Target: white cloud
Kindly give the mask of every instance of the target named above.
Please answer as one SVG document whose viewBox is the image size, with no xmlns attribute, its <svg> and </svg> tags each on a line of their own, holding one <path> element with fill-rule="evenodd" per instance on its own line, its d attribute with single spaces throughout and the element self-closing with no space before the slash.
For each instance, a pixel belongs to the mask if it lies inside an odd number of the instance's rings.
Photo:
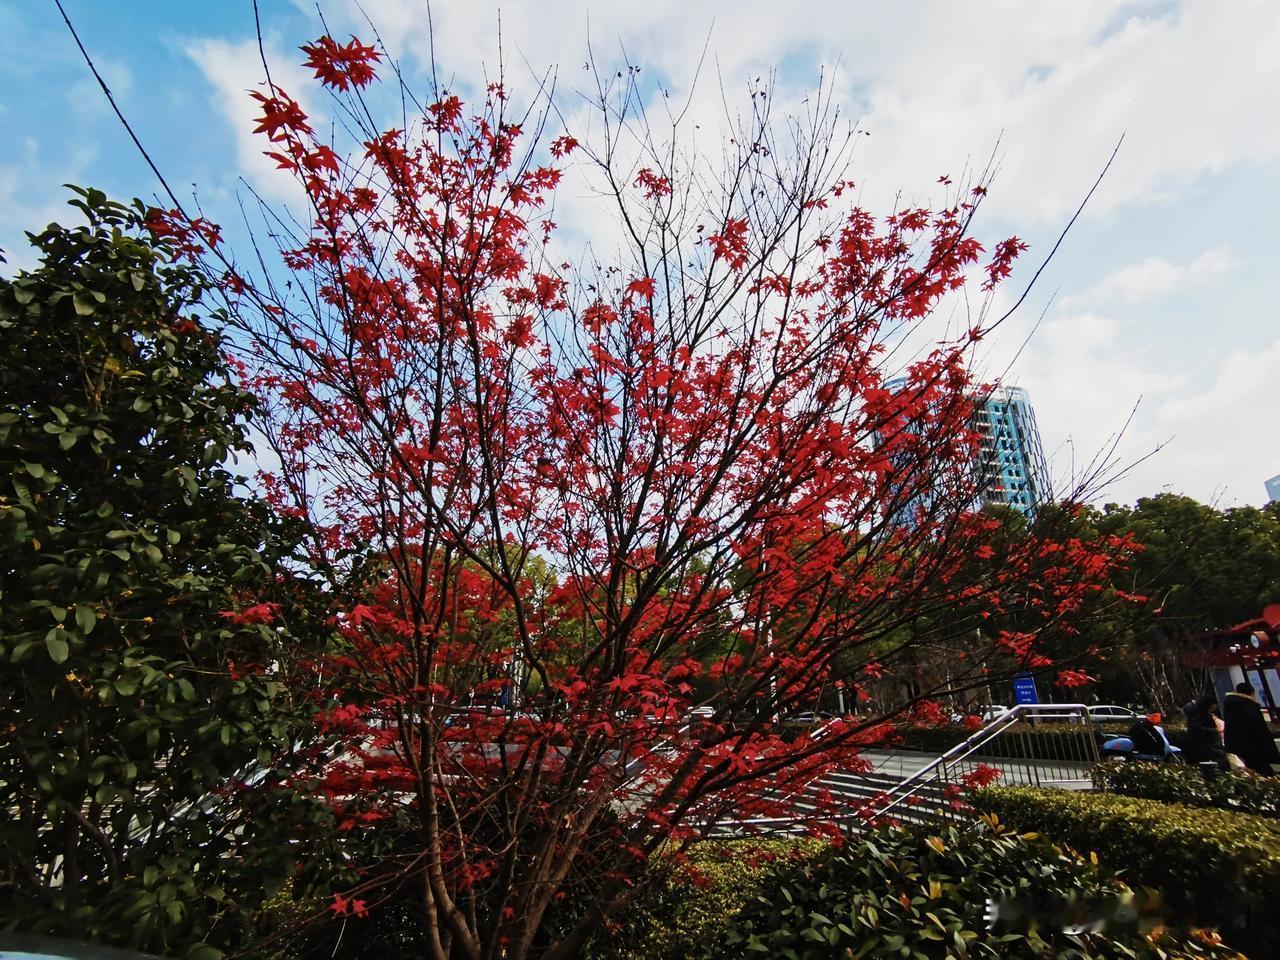
<svg viewBox="0 0 1280 960">
<path fill-rule="evenodd" d="M 965 163 L 981 167 L 999 139 L 1002 163 L 991 207 L 1019 222 L 1057 222 L 1079 202 L 1122 133 L 1126 144 L 1091 208 L 1095 215 L 1173 191 L 1204 173 L 1280 157 L 1280 126 L 1264 122 L 1280 84 L 1280 22 L 1264 0 L 1231 3 L 1067 2 L 1037 4 L 1034 15 L 1010 0 L 967 3 L 841 4 L 802 2 L 787 5 L 751 0 L 734 5 L 731 15 L 718 5 L 659 0 L 643 4 L 551 0 L 543 4 L 501 8 L 502 39 L 508 76 L 521 80 L 559 64 L 560 91 L 589 86 L 583 69 L 589 30 L 598 59 L 608 66 L 623 43 L 633 61 L 658 74 L 675 99 L 686 95 L 709 32 L 710 58 L 701 81 L 709 112 L 719 111 L 719 71 L 732 106 L 744 103 L 743 81 L 782 63 L 787 95 L 815 82 L 820 65 L 838 65 L 836 96 L 873 134 L 861 144 L 857 176 L 884 203 L 899 189 L 926 191 L 940 173 L 956 174 Z M 498 3 L 492 0 L 432 7 L 436 55 L 445 81 L 474 88 L 484 63 L 492 77 L 498 66 Z M 431 56 L 425 7 L 417 0 L 383 0 L 365 6 L 394 51 L 425 65 Z M 337 7 L 347 15 L 342 28 L 368 34 L 363 15 L 352 4 Z"/>
<path fill-rule="evenodd" d="M 1273 413 L 1275 405 L 1274 373 L 1280 366 L 1280 339 L 1268 338 L 1252 346 L 1240 347 L 1217 360 L 1208 355 L 1173 355 L 1157 340 L 1138 350 L 1124 322 L 1099 313 L 1083 311 L 1064 314 L 1045 324 L 1009 379 L 1028 386 L 1059 491 L 1069 488 L 1072 480 L 1096 454 L 1110 448 L 1123 429 L 1115 454 L 1120 464 L 1133 464 L 1159 448 L 1163 448 L 1102 492 L 1102 499 L 1128 501 L 1169 488 L 1205 500 L 1221 499 L 1222 504 L 1263 502 L 1262 480 L 1280 471 L 1280 427 Z"/>
<path fill-rule="evenodd" d="M 1276 405 L 1275 372 L 1280 365 L 1280 337 L 1251 349 L 1234 350 L 1212 371 L 1208 388 L 1182 392 L 1166 400 L 1157 410 L 1155 420 L 1174 437 L 1156 468 L 1160 483 L 1205 500 L 1219 493 L 1222 506 L 1265 502 L 1263 480 L 1280 472 L 1280 427 L 1274 413 Z"/>
<path fill-rule="evenodd" d="M 72 109 L 82 116 L 99 115 L 111 115 L 111 108 L 96 79 L 91 76 L 87 76 L 66 88 L 66 98 Z M 134 86 L 133 73 L 127 64 L 119 61 L 99 59 L 96 64 L 108 87 L 117 100 L 122 102 L 126 101 Z"/>
<path fill-rule="evenodd" d="M 997 134 L 1002 134 L 1003 165 L 992 198 L 994 207 L 1018 221 L 1057 221 L 1075 206 L 1123 133 L 1125 145 L 1092 204 L 1093 215 L 1113 211 L 1125 204 L 1162 196 L 1205 173 L 1280 156 L 1280 128 L 1258 121 L 1272 110 L 1272 93 L 1280 82 L 1280 23 L 1263 3 L 1191 4 L 1131 17 L 1109 34 L 1104 28 L 1116 10 L 1097 5 L 1039 4 L 1036 16 L 983 16 L 970 4 L 952 6 L 945 34 L 932 29 L 919 38 L 921 59 L 900 69 L 890 65 L 875 85 L 867 125 L 874 135 L 869 153 L 878 157 L 877 169 L 893 170 L 910 183 L 966 156 L 983 158 Z M 985 34 L 975 49 L 970 46 L 975 28 Z"/>
<path fill-rule="evenodd" d="M 1280 459 L 1280 429 L 1273 414 L 1275 404 L 1274 387 L 1276 371 L 1280 368 L 1280 338 L 1258 350 L 1241 350 L 1230 353 L 1217 368 L 1212 385 L 1202 392 L 1181 395 L 1166 402 L 1159 411 L 1160 419 L 1175 428 L 1178 424 L 1211 420 L 1223 427 L 1230 420 L 1239 423 L 1253 440 L 1241 447 L 1260 448 L 1258 452 Z"/>
<path fill-rule="evenodd" d="M 1232 256 L 1225 247 L 1215 247 L 1203 252 L 1189 262 L 1176 264 L 1162 257 L 1148 257 L 1137 263 L 1121 267 L 1101 279 L 1097 284 L 1080 294 L 1069 297 L 1063 302 L 1063 309 L 1068 310 L 1086 304 L 1104 306 L 1119 303 L 1131 304 L 1159 299 L 1177 291 L 1202 285 L 1218 278 L 1228 271 L 1232 263 Z"/>
<path fill-rule="evenodd" d="M 1010 379 L 1029 387 L 1058 492 L 1070 490 L 1093 459 L 1111 448 L 1123 430 L 1116 452 L 1120 462 L 1131 462 L 1147 454 L 1169 438 L 1167 428 L 1150 424 L 1148 416 L 1139 416 L 1125 429 L 1135 404 L 1143 414 L 1187 386 L 1188 374 L 1161 362 L 1160 358 L 1120 348 L 1123 325 L 1112 317 L 1089 311 L 1065 314 L 1044 324 Z M 1117 496 L 1121 491 L 1106 491 Z"/>
<path fill-rule="evenodd" d="M 250 97 L 250 90 L 266 90 L 265 78 L 256 39 L 234 43 L 219 39 L 202 39 L 187 43 L 186 52 L 197 64 L 213 88 L 211 102 L 234 132 L 237 162 L 240 173 L 264 196 L 277 201 L 296 202 L 302 198 L 302 191 L 291 174 L 278 169 L 276 162 L 263 155 L 271 146 L 264 136 L 253 133 L 261 106 Z M 264 45 L 273 81 L 299 103 L 319 130 L 318 119 L 308 96 L 314 85 L 309 74 L 297 64 L 297 55 L 284 53 L 276 41 L 267 41 Z"/>
<path fill-rule="evenodd" d="M 36 140 L 28 137 L 21 140 L 21 155 L 16 163 L 0 166 L 0 247 L 7 261 L 0 269 L 6 276 L 36 266 L 35 254 L 24 236 L 24 231 L 38 233 L 53 221 L 69 226 L 81 223 L 84 219 L 77 209 L 66 204 L 71 194 L 60 187 L 53 191 L 32 189 L 33 184 L 83 182 L 84 173 L 96 158 L 97 149 L 87 143 L 52 157 L 45 156 Z"/>
<path fill-rule="evenodd" d="M 778 102 L 794 107 L 825 66 L 837 65 L 834 95 L 871 135 L 860 139 L 852 173 L 873 207 L 893 202 L 896 191 L 930 200 L 937 176 L 982 168 L 998 141 L 998 176 L 986 210 L 1021 234 L 1061 224 L 1083 197 L 1122 134 L 1125 144 L 1086 213 L 1123 231 L 1136 204 L 1167 202 L 1208 175 L 1270 167 L 1280 161 L 1280 125 L 1268 122 L 1280 84 L 1280 20 L 1264 0 L 1220 4 L 1143 0 L 1040 3 L 1033 10 L 1011 0 L 887 4 L 798 2 L 788 5 L 745 0 L 731 9 L 696 0 L 652 0 L 643 4 L 548 0 L 540 5 L 503 6 L 501 20 L 507 79 L 526 94 L 546 66 L 557 65 L 559 99 L 571 123 L 581 124 L 590 77 L 583 69 L 589 32 L 598 61 L 607 68 L 623 44 L 632 61 L 670 93 L 669 101 L 655 90 L 647 106 L 653 118 L 687 96 L 710 29 L 710 49 L 689 118 L 706 148 L 723 117 L 722 88 L 734 110 L 746 103 L 744 81 L 780 64 Z M 1153 492 L 1167 482 L 1207 499 L 1230 478 L 1245 501 L 1262 499 L 1245 481 L 1280 471 L 1253 451 L 1278 449 L 1262 366 L 1275 368 L 1277 344 L 1255 333 L 1223 331 L 1253 345 L 1223 357 L 1171 336 L 1167 325 L 1128 307 L 1164 299 L 1173 314 L 1175 293 L 1212 287 L 1234 273 L 1235 253 L 1216 245 L 1189 260 L 1170 259 L 1136 243 L 1129 264 L 1075 285 L 1016 362 L 1011 356 L 1035 318 L 1021 315 L 999 333 L 988 367 L 1030 388 L 1048 450 L 1059 454 L 1059 473 L 1070 473 L 1072 449 L 1086 460 L 1106 445 L 1143 398 L 1119 452 L 1131 460 L 1172 438 L 1168 447 L 1112 490 L 1122 500 Z M 435 51 L 445 83 L 467 97 L 498 72 L 498 0 L 432 5 Z M 418 0 L 366 0 L 364 5 L 395 53 L 421 69 L 429 62 L 427 7 Z M 611 216 L 588 190 L 568 181 L 555 217 L 570 236 L 611 236 Z M 217 89 L 241 91 L 260 72 L 253 49 L 233 67 L 230 56 L 219 62 Z M 370 33 L 356 4 L 334 0 L 325 7 L 335 33 Z M 237 122 L 238 136 L 247 137 L 247 106 Z M 297 60 L 272 53 L 273 68 Z"/>
</svg>

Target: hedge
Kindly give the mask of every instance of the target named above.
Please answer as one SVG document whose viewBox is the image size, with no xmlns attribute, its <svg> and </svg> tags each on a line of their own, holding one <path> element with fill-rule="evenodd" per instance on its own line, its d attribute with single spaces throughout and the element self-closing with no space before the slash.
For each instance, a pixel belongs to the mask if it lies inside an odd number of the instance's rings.
<svg viewBox="0 0 1280 960">
<path fill-rule="evenodd" d="M 1280 781 L 1246 772 L 1210 771 L 1204 774 L 1196 767 L 1168 764 L 1110 762 L 1097 765 L 1092 773 L 1095 786 L 1116 793 L 1134 797 L 1242 812 L 1272 818 L 1280 818 Z"/>
<path fill-rule="evenodd" d="M 629 910 L 614 933 L 598 938 L 586 951 L 590 960 L 689 960 L 706 955 L 710 946 L 722 938 L 729 922 L 756 891 L 773 862 L 805 858 L 816 854 L 825 845 L 820 841 L 790 838 L 700 842 L 691 848 L 683 862 L 677 865 L 656 860 L 653 868 L 663 873 L 648 893 Z"/>
<path fill-rule="evenodd" d="M 1161 918 L 1157 898 L 1137 895 L 1098 864 L 1033 833 L 1017 834 L 992 816 L 967 827 L 888 829 L 876 831 L 802 861 L 779 861 L 710 952 L 718 960 L 751 956 L 811 960 L 834 958 L 1001 958 L 1035 960 L 1045 957 L 1149 959 L 1240 956 L 1209 932 L 1167 930 Z"/>
<path fill-rule="evenodd" d="M 1160 889 L 1180 922 L 1219 928 L 1230 943 L 1259 958 L 1280 955 L 1280 821 L 1251 815 L 1116 795 L 998 786 L 974 792 L 970 800 L 977 810 L 993 813 L 1019 829 L 1038 830 L 1085 853 L 1095 853 L 1102 863 L 1116 869 L 1131 883 Z"/>
<path fill-rule="evenodd" d="M 1239 958 L 1209 932 L 1165 929 L 1158 921 L 1159 899 L 1133 893 L 1105 867 L 1033 833 L 1019 834 L 991 817 L 965 828 L 881 828 L 837 846 L 815 840 L 709 841 L 692 846 L 687 863 L 670 870 L 648 895 L 634 904 L 617 931 L 600 937 L 586 952 L 590 960 L 718 960 L 776 957 L 804 960 L 823 958 L 990 958 L 1073 957 L 1077 960 L 1174 960 Z M 1062 931 L 1064 923 L 1110 917 L 1101 933 Z M 988 928 L 989 904 L 1002 905 L 997 928 Z"/>
</svg>

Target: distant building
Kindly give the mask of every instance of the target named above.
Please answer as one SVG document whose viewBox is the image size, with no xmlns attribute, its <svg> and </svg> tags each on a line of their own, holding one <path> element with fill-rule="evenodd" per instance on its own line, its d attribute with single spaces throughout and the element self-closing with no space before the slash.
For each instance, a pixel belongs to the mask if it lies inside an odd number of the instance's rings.
<svg viewBox="0 0 1280 960">
<path fill-rule="evenodd" d="M 1265 485 L 1267 492 L 1269 501 L 1280 501 L 1280 474 L 1265 481 Z"/>
<path fill-rule="evenodd" d="M 1034 516 L 1038 506 L 1052 499 L 1047 467 L 1037 424 L 1027 391 L 1018 387 L 996 389 L 978 411 L 975 423 L 982 436 L 980 501 L 984 504 L 1003 503 L 1021 512 L 1029 518 Z"/>
<path fill-rule="evenodd" d="M 996 388 L 978 407 L 973 425 L 981 436 L 979 459 L 975 466 L 978 472 L 978 488 L 975 505 L 1004 504 L 1033 519 L 1039 506 L 1052 500 L 1052 491 L 1040 436 L 1028 393 L 1023 387 Z M 921 493 L 899 510 L 897 525 L 913 526 L 917 510 L 928 505 L 930 495 Z M 899 378 L 886 382 L 885 387 L 891 391 L 903 389 L 907 380 Z"/>
</svg>

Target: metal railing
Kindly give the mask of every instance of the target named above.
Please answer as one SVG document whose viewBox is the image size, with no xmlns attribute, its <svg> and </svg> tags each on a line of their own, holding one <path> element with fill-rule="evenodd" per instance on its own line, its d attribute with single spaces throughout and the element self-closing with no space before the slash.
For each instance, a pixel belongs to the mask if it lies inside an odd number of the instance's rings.
<svg viewBox="0 0 1280 960">
<path fill-rule="evenodd" d="M 812 784 L 839 800 L 846 811 L 832 816 L 828 804 L 816 804 L 804 788 L 777 799 L 792 806 L 791 814 L 719 821 L 707 825 L 708 836 L 803 833 L 819 823 L 836 822 L 846 832 L 857 832 L 873 822 L 891 819 L 906 823 L 931 824 L 971 816 L 963 798 L 968 786 L 993 778 L 996 783 L 1085 790 L 1092 789 L 1091 769 L 1099 760 L 1099 735 L 1085 704 L 1037 704 L 1016 706 L 983 726 L 951 749 L 909 775 L 902 772 L 920 756 L 909 751 L 880 754 L 880 766 L 869 772 L 830 771 Z M 1036 730 L 1044 724 L 1061 724 L 1050 737 Z M 822 739 L 829 724 L 814 731 L 814 739 Z"/>
<path fill-rule="evenodd" d="M 1025 704 L 1015 706 L 915 773 L 905 778 L 871 808 L 873 817 L 891 817 L 909 807 L 915 819 L 947 819 L 964 811 L 964 804 L 958 801 L 957 790 L 986 779 L 981 768 L 987 768 L 1000 783 L 1085 790 L 1092 788 L 1091 769 L 1100 759 L 1098 734 L 1085 704 Z M 1051 737 L 1033 733 L 1037 725 L 1060 722 L 1066 726 Z"/>
<path fill-rule="evenodd" d="M 684 718 L 682 722 L 668 735 L 659 739 L 657 743 L 641 754 L 624 762 L 623 773 L 623 783 L 634 781 L 645 771 L 648 756 L 655 754 L 672 754 L 675 750 L 678 743 L 688 738 L 695 727 L 695 720 L 691 718 Z"/>
</svg>

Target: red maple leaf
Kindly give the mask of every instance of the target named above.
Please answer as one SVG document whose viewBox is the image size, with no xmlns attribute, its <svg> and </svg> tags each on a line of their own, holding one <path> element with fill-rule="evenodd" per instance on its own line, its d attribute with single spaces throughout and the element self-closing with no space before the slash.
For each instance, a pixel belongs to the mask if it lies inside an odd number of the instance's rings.
<svg viewBox="0 0 1280 960">
<path fill-rule="evenodd" d="M 627 294 L 637 295 L 645 299 L 649 299 L 653 298 L 656 292 L 656 279 L 649 277 L 644 277 L 630 281 L 626 288 Z"/>
<path fill-rule="evenodd" d="M 553 156 L 559 158 L 567 155 L 575 149 L 579 145 L 577 140 L 571 136 L 566 134 L 559 137 L 552 141 L 550 148 Z"/>
<path fill-rule="evenodd" d="M 374 79 L 375 72 L 371 64 L 380 61 L 380 55 L 373 46 L 363 44 L 354 36 L 347 45 L 338 45 L 330 36 L 322 36 L 313 43 L 304 45 L 300 48 L 309 56 L 303 65 L 313 69 L 317 79 L 327 86 L 344 91 L 351 87 L 361 88 Z"/>
<path fill-rule="evenodd" d="M 281 604 L 274 602 L 263 602 L 238 611 L 223 611 L 218 615 L 233 623 L 242 625 L 263 624 L 271 624 Z"/>
</svg>

